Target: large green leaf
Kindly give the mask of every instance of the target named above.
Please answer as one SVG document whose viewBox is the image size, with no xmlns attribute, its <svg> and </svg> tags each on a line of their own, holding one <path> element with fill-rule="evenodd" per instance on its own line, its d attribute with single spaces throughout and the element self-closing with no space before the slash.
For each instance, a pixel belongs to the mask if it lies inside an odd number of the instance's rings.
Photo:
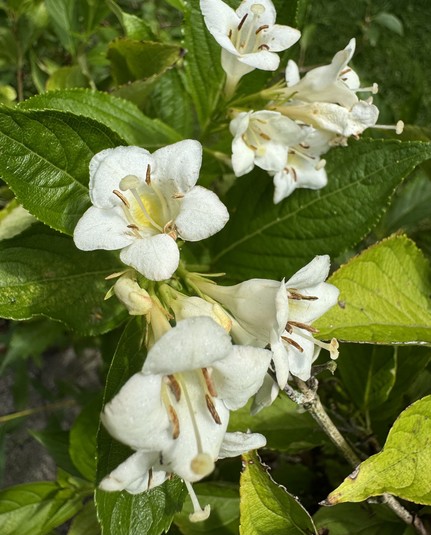
<svg viewBox="0 0 431 535">
<path fill-rule="evenodd" d="M 262 410 L 253 417 L 250 413 L 250 403 L 241 409 L 231 413 L 229 425 L 229 431 L 250 431 L 262 433 L 267 438 L 267 447 L 280 451 L 294 453 L 325 444 L 325 435 L 315 423 L 311 416 L 306 412 L 299 412 L 296 404 L 289 400 L 287 396 L 283 394 L 278 397 L 272 405 Z"/>
<path fill-rule="evenodd" d="M 184 17 L 184 32 L 185 36 L 184 45 L 186 50 L 185 65 L 185 81 L 187 89 L 194 101 L 200 125 L 203 130 L 208 126 L 212 115 L 216 109 L 224 84 L 224 74 L 222 70 L 220 61 L 221 53 L 221 48 L 206 28 L 199 6 L 198 0 L 193 0 L 185 4 Z"/>
<path fill-rule="evenodd" d="M 415 143 L 403 143 L 396 141 L 383 141 L 361 140 L 345 148 L 333 149 L 327 156 L 328 185 L 320 191 L 297 190 L 289 198 L 274 206 L 272 201 L 273 191 L 272 181 L 265 173 L 258 171 L 239 179 L 229 196 L 231 212 L 231 219 L 224 229 L 214 239 L 214 269 L 225 272 L 233 279 L 238 280 L 253 277 L 269 277 L 277 279 L 290 275 L 307 263 L 317 254 L 336 256 L 355 244 L 367 233 L 378 220 L 394 189 L 415 166 L 431 156 L 431 144 L 419 142 Z"/>
<path fill-rule="evenodd" d="M 132 495 L 126 492 L 105 492 L 100 490 L 96 490 L 96 505 L 98 516 L 104 535 L 159 535 L 168 529 L 172 521 L 174 514 L 180 510 L 184 499 L 184 486 L 179 478 L 174 478 L 151 490 L 138 495 Z M 105 400 L 110 400 L 131 375 L 141 369 L 145 355 L 143 344 L 145 333 L 142 316 L 129 321 L 119 341 L 109 372 L 105 389 Z M 130 449 L 113 440 L 102 426 L 98 434 L 98 449 L 97 474 L 99 481 L 133 453 Z"/>
<path fill-rule="evenodd" d="M 105 126 L 88 118 L 55 111 L 26 111 L 7 109 L 1 109 L 0 114 L 0 178 L 7 182 L 15 194 L 19 202 L 35 216 L 48 225 L 71 235 L 77 222 L 90 203 L 87 186 L 89 173 L 88 168 L 89 162 L 93 155 L 101 150 L 123 144 L 125 142 Z"/>
<path fill-rule="evenodd" d="M 115 256 L 105 251 L 83 252 L 76 249 L 71 238 L 57 233 L 39 224 L 33 226 L 20 235 L 0 243 L 0 315 L 5 318 L 21 320 L 41 315 L 63 322 L 77 331 L 87 334 L 96 334 L 108 331 L 118 325 L 125 318 L 125 312 L 122 306 L 114 299 L 103 301 L 110 284 L 104 280 L 106 276 L 119 270 L 119 263 Z"/>
<path fill-rule="evenodd" d="M 389 433 L 383 450 L 360 464 L 356 470 L 344 480 L 342 484 L 329 495 L 326 501 L 327 506 L 345 502 L 359 502 L 365 500 L 369 497 L 389 493 L 412 502 L 431 505 L 431 449 L 430 445 L 431 427 L 431 395 L 416 402 L 401 413 Z"/>
<path fill-rule="evenodd" d="M 317 535 L 312 519 L 298 501 L 283 488 L 275 483 L 270 476 L 267 469 L 261 464 L 256 452 L 251 452 L 243 456 L 244 466 L 240 481 L 240 535 Z"/>
<path fill-rule="evenodd" d="M 67 535 L 101 535 L 100 526 L 98 522 L 95 508 L 94 501 L 91 500 L 85 504 L 84 508 L 80 511 L 78 515 L 74 517 Z"/>
<path fill-rule="evenodd" d="M 0 531 L 2 535 L 44 535 L 50 533 L 56 527 L 62 524 L 77 513 L 82 507 L 82 497 L 71 488 L 63 488 L 56 482 L 36 482 L 17 486 L 2 490 L 0 494 Z"/>
<path fill-rule="evenodd" d="M 144 115 L 135 104 L 127 100 L 102 92 L 92 91 L 85 89 L 71 89 L 60 91 L 48 92 L 33 97 L 19 104 L 19 109 L 50 109 L 63 111 L 91 118 L 105 125 L 118 134 L 128 144 L 142 146 L 146 148 L 158 147 L 181 140 L 181 136 L 168 126 L 158 119 L 151 119 Z"/>
<path fill-rule="evenodd" d="M 339 303 L 315 323 L 321 331 L 319 336 L 327 338 L 334 336 L 340 339 L 358 342 L 394 343 L 431 342 L 431 271 L 429 263 L 411 240 L 404 236 L 393 236 L 373 246 L 338 270 L 329 281 L 340 289 Z"/>
</svg>

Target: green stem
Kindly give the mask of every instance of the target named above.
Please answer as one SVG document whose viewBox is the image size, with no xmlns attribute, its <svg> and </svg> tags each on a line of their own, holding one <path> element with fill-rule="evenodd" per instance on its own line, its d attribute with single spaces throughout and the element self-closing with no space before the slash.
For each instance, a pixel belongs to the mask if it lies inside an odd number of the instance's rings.
<svg viewBox="0 0 431 535">
<path fill-rule="evenodd" d="M 20 418 L 43 412 L 60 409 L 72 407 L 76 406 L 78 404 L 73 400 L 65 400 L 54 403 L 45 405 L 31 409 L 27 409 L 20 411 L 0 416 L 0 424 L 4 423 Z"/>
</svg>

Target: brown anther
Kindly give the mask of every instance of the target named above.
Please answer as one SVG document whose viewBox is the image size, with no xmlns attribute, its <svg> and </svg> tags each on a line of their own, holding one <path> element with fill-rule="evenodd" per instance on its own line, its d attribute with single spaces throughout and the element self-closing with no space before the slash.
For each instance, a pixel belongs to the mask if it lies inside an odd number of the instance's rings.
<svg viewBox="0 0 431 535">
<path fill-rule="evenodd" d="M 303 349 L 296 341 L 290 338 L 284 336 L 280 337 L 286 342 L 296 348 L 296 349 L 302 353 L 303 353 L 304 350 Z"/>
<path fill-rule="evenodd" d="M 258 149 L 257 147 L 251 144 L 248 144 L 248 145 L 252 150 L 257 151 Z"/>
<path fill-rule="evenodd" d="M 290 334 L 294 333 L 293 332 L 292 324 L 291 326 L 290 323 L 292 322 L 288 322 L 285 327 L 286 331 Z"/>
<path fill-rule="evenodd" d="M 201 370 L 209 393 L 212 397 L 217 397 L 217 392 L 211 379 L 210 374 L 207 368 L 202 368 Z"/>
<path fill-rule="evenodd" d="M 145 181 L 147 185 L 150 185 L 151 183 L 151 167 L 149 163 L 147 166 L 146 173 L 146 177 Z"/>
<path fill-rule="evenodd" d="M 291 167 L 290 170 L 291 174 L 292 172 L 292 177 L 295 182 L 297 182 L 297 174 L 295 168 Z"/>
<path fill-rule="evenodd" d="M 178 236 L 177 230 L 175 225 L 172 220 L 168 222 L 164 225 L 163 232 L 171 237 L 175 241 L 177 240 Z"/>
<path fill-rule="evenodd" d="M 228 38 L 231 39 L 232 35 L 233 34 L 232 29 L 230 29 L 228 34 Z"/>
<path fill-rule="evenodd" d="M 258 47 L 258 50 L 265 50 L 269 51 L 270 49 L 270 48 L 267 44 L 263 43 Z"/>
<path fill-rule="evenodd" d="M 139 227 L 135 224 L 131 224 L 127 225 L 127 228 L 129 228 L 133 230 L 139 230 Z"/>
<path fill-rule="evenodd" d="M 314 334 L 319 332 L 318 329 L 315 328 L 307 324 L 299 322 L 293 321 L 289 321 L 287 325 L 288 325 L 291 327 L 296 327 L 307 331 Z"/>
<path fill-rule="evenodd" d="M 180 192 L 177 192 L 172 195 L 172 198 L 176 199 L 180 199 L 184 198 L 184 193 Z"/>
<path fill-rule="evenodd" d="M 176 402 L 179 402 L 181 398 L 181 389 L 180 385 L 176 379 L 174 375 L 168 375 L 167 377 L 168 381 L 168 385 L 171 391 L 175 398 Z"/>
<path fill-rule="evenodd" d="M 319 298 L 316 296 L 309 296 L 301 294 L 298 292 L 292 289 L 288 289 L 289 294 L 288 297 L 289 299 L 298 300 L 307 300 L 311 301 L 316 300 Z"/>
<path fill-rule="evenodd" d="M 259 135 L 261 137 L 264 139 L 269 141 L 270 140 L 271 140 L 270 136 L 269 136 L 263 132 L 260 132 Z"/>
<path fill-rule="evenodd" d="M 175 410 L 172 405 L 168 405 L 168 416 L 170 421 L 172 425 L 172 437 L 174 440 L 177 439 L 180 433 L 180 428 L 178 416 Z"/>
<path fill-rule="evenodd" d="M 127 199 L 121 192 L 117 190 L 113 190 L 113 192 L 123 203 L 127 208 L 130 208 L 130 205 Z"/>
<path fill-rule="evenodd" d="M 206 393 L 205 398 L 207 407 L 214 421 L 219 425 L 222 423 L 219 414 L 218 414 L 210 396 Z"/>
<path fill-rule="evenodd" d="M 350 72 L 351 72 L 351 68 L 350 67 L 346 67 L 343 71 L 342 70 L 339 76 L 342 76 Z"/>
<path fill-rule="evenodd" d="M 263 25 L 259 27 L 255 32 L 256 35 L 262 31 L 269 28 L 269 26 L 267 25 Z"/>
<path fill-rule="evenodd" d="M 129 224 L 128 226 L 127 224 L 127 228 L 129 228 L 132 232 L 135 237 L 141 239 L 142 237 L 139 232 L 139 228 L 137 225 L 133 224 Z"/>
<path fill-rule="evenodd" d="M 147 486 L 149 489 L 152 481 L 153 475 L 153 471 L 151 467 L 150 467 L 148 471 L 148 479 Z"/>
<path fill-rule="evenodd" d="M 247 20 L 248 14 L 247 12 L 243 17 L 238 25 L 238 28 L 237 26 L 238 31 L 240 31 L 245 22 L 246 18 Z"/>
<path fill-rule="evenodd" d="M 304 149 L 309 149 L 310 147 L 311 146 L 305 143 L 300 143 L 299 145 Z"/>
</svg>

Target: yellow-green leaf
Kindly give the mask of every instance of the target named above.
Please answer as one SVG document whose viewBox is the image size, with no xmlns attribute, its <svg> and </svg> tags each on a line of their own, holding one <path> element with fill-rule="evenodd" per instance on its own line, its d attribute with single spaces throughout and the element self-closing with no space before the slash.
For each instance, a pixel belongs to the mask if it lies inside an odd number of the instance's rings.
<svg viewBox="0 0 431 535">
<path fill-rule="evenodd" d="M 241 475 L 240 486 L 240 535 L 316 535 L 316 529 L 310 516 L 297 500 L 284 489 L 273 481 L 265 467 L 261 464 L 259 458 L 255 452 L 251 452 L 242 456 L 245 467 Z"/>
<path fill-rule="evenodd" d="M 346 341 L 381 343 L 385 344 L 398 343 L 431 342 L 431 271 L 429 263 L 413 242 L 405 236 L 395 235 L 373 246 L 340 268 L 328 281 L 340 289 L 340 295 L 338 303 L 314 325 L 320 330 L 319 336 L 325 338 L 335 337 Z"/>
<path fill-rule="evenodd" d="M 365 500 L 370 497 L 389 493 L 404 499 L 421 504 L 431 505 L 431 396 L 427 396 L 413 404 L 401 413 L 389 433 L 383 450 L 365 461 L 336 489 L 327 497 L 326 504 L 331 505 L 346 502 L 357 502 Z"/>
</svg>

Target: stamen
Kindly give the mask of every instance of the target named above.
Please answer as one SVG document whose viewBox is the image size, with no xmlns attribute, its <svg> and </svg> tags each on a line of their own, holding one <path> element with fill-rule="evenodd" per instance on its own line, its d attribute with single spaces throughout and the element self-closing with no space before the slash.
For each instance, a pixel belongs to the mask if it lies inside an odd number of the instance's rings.
<svg viewBox="0 0 431 535">
<path fill-rule="evenodd" d="M 231 39 L 232 35 L 233 31 L 232 33 L 232 29 L 230 29 L 228 34 L 228 38 Z"/>
<path fill-rule="evenodd" d="M 288 297 L 289 299 L 298 300 L 316 300 L 319 298 L 316 296 L 309 296 L 301 294 L 296 290 L 292 289 L 287 289 L 288 293 L 289 293 Z"/>
<path fill-rule="evenodd" d="M 310 148 L 310 145 L 309 145 L 305 143 L 300 143 L 299 146 L 306 150 Z"/>
<path fill-rule="evenodd" d="M 316 164 L 315 169 L 315 170 L 319 170 L 324 168 L 326 165 L 326 160 L 324 159 L 322 159 Z"/>
<path fill-rule="evenodd" d="M 123 203 L 127 208 L 130 208 L 130 205 L 127 199 L 121 192 L 117 190 L 113 190 L 113 192 Z"/>
<path fill-rule="evenodd" d="M 168 235 L 173 239 L 176 240 L 178 237 L 178 233 L 175 225 L 173 221 L 172 220 L 165 224 L 165 225 L 162 232 Z"/>
<path fill-rule="evenodd" d="M 271 137 L 264 133 L 265 132 L 261 132 L 259 133 L 260 137 L 262 137 L 264 139 L 269 141 L 270 139 L 271 141 Z"/>
<path fill-rule="evenodd" d="M 207 368 L 203 368 L 201 369 L 209 394 L 213 397 L 217 397 L 217 393 L 211 378 L 210 373 Z"/>
<path fill-rule="evenodd" d="M 145 181 L 147 185 L 150 185 L 151 183 L 151 167 L 149 163 L 147 166 L 146 173 L 146 177 Z"/>
<path fill-rule="evenodd" d="M 330 343 L 326 343 L 319 340 L 315 338 L 304 333 L 301 333 L 301 336 L 306 339 L 313 342 L 316 345 L 326 350 L 330 353 L 330 358 L 334 360 L 338 358 L 339 354 L 338 350 L 339 346 L 338 342 L 336 338 L 331 339 Z"/>
<path fill-rule="evenodd" d="M 373 83 L 373 85 L 369 87 L 365 87 L 363 88 L 361 87 L 354 90 L 354 92 L 370 92 L 373 94 L 377 94 L 379 90 L 379 87 L 377 83 Z"/>
<path fill-rule="evenodd" d="M 261 15 L 265 12 L 265 8 L 263 4 L 255 3 L 257 4 L 252 4 L 251 8 L 250 9 L 253 14 L 259 17 Z"/>
<path fill-rule="evenodd" d="M 202 509 L 199 503 L 198 499 L 190 482 L 185 480 L 184 482 L 189 493 L 192 504 L 193 504 L 194 512 L 189 515 L 189 520 L 194 523 L 206 520 L 210 514 L 210 504 L 206 505 L 204 509 Z"/>
<path fill-rule="evenodd" d="M 268 51 L 270 50 L 270 48 L 267 44 L 263 43 L 258 47 L 258 50 L 262 50 L 264 49 Z"/>
<path fill-rule="evenodd" d="M 134 224 L 130 224 L 126 226 L 128 227 L 127 228 L 131 229 L 131 230 L 133 234 L 136 238 L 141 239 L 142 237 L 140 233 L 139 232 L 139 228 Z"/>
<path fill-rule="evenodd" d="M 179 192 L 172 194 L 172 198 L 176 199 L 180 199 L 184 198 L 184 194 L 180 192 Z"/>
<path fill-rule="evenodd" d="M 174 440 L 177 439 L 180 433 L 180 428 L 178 416 L 173 406 L 169 405 L 167 408 L 168 416 L 173 428 L 172 431 L 172 437 Z"/>
<path fill-rule="evenodd" d="M 167 377 L 168 381 L 168 385 L 175 398 L 176 402 L 179 402 L 181 398 L 181 389 L 180 385 L 176 379 L 174 375 L 168 375 Z"/>
<path fill-rule="evenodd" d="M 151 217 L 145 207 L 136 189 L 134 188 L 129 190 L 131 191 L 131 192 L 138 204 L 145 216 L 152 225 L 160 231 L 163 232 L 162 227 L 155 222 Z"/>
<path fill-rule="evenodd" d="M 245 22 L 246 18 L 247 20 L 248 14 L 249 13 L 246 13 L 241 20 L 237 28 L 238 30 L 239 31 L 240 31 Z"/>
<path fill-rule="evenodd" d="M 267 25 L 263 25 L 261 26 L 257 29 L 255 33 L 256 35 L 262 31 L 269 28 L 269 26 Z"/>
<path fill-rule="evenodd" d="M 294 340 L 290 338 L 283 336 L 280 338 L 283 340 L 294 347 L 299 351 L 302 353 L 304 352 L 304 349 Z"/>
<path fill-rule="evenodd" d="M 296 327 L 302 329 L 303 329 L 311 333 L 316 333 L 320 332 L 315 328 L 307 324 L 300 322 L 292 321 L 288 321 L 288 325 L 292 327 Z"/>
<path fill-rule="evenodd" d="M 208 394 L 205 394 L 205 399 L 207 407 L 213 419 L 218 425 L 222 424 L 220 417 L 215 407 L 211 398 Z"/>
<path fill-rule="evenodd" d="M 149 490 L 153 477 L 153 471 L 151 467 L 150 467 L 148 471 L 148 478 L 147 487 Z"/>
</svg>

